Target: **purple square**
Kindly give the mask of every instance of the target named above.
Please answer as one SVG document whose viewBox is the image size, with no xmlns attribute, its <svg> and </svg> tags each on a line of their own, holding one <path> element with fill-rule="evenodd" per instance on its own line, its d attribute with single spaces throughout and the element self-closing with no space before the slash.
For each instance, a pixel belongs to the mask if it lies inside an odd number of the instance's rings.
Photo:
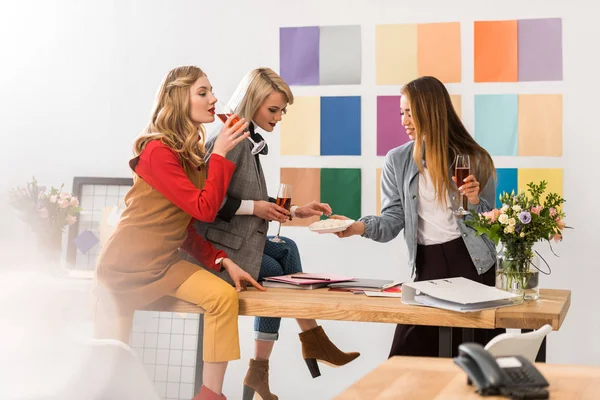
<svg viewBox="0 0 600 400">
<path fill-rule="evenodd" d="M 319 85 L 319 27 L 301 27 L 299 28 L 280 28 L 280 73 L 283 79 L 290 85 Z"/>
<path fill-rule="evenodd" d="M 401 122 L 400 107 L 400 96 L 377 96 L 377 156 L 385 156 L 388 151 L 410 141 L 405 129 Z"/>
<path fill-rule="evenodd" d="M 74 239 L 74 243 L 81 252 L 81 253 L 85 254 L 100 241 L 93 232 L 87 230 L 82 232 Z"/>
<path fill-rule="evenodd" d="M 518 20 L 518 81 L 559 81 L 563 79 L 562 36 L 562 20 L 559 18 L 551 18 L 547 19 L 530 19 Z"/>
</svg>

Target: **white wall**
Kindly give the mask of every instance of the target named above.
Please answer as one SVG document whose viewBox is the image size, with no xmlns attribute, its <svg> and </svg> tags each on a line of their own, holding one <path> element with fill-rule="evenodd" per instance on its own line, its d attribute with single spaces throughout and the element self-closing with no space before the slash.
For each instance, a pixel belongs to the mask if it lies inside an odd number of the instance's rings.
<svg viewBox="0 0 600 400">
<path fill-rule="evenodd" d="M 375 86 L 374 35 L 375 24 L 462 21 L 463 83 L 448 86 L 452 93 L 463 94 L 463 116 L 470 130 L 473 126 L 473 93 L 534 93 L 555 92 L 564 93 L 564 136 L 562 157 L 495 157 L 497 167 L 564 167 L 564 193 L 568 223 L 576 228 L 566 233 L 564 242 L 555 247 L 561 258 L 552 257 L 544 246 L 539 246 L 553 267 L 553 275 L 542 278 L 542 286 L 573 290 L 572 307 L 561 330 L 549 335 L 548 362 L 600 365 L 600 319 L 595 311 L 599 303 L 596 287 L 600 274 L 593 250 L 597 240 L 595 206 L 599 193 L 594 176 L 599 138 L 596 127 L 599 55 L 592 43 L 600 34 L 600 27 L 591 8 L 556 0 L 516 1 L 438 0 L 401 2 L 389 0 L 271 1 L 132 1 L 36 1 L 4 2 L 0 8 L 0 107 L 2 146 L 0 152 L 0 194 L 34 176 L 44 183 L 70 185 L 73 176 L 130 176 L 127 165 L 131 142 L 146 123 L 158 83 L 170 68 L 184 64 L 199 64 L 208 74 L 219 98 L 227 99 L 244 73 L 257 66 L 269 66 L 278 71 L 279 27 L 288 26 L 362 24 L 363 58 L 363 82 L 362 86 L 294 87 L 295 95 L 353 94 L 363 96 L 363 157 L 281 157 L 273 150 L 264 162 L 268 183 L 273 193 L 278 183 L 279 167 L 303 166 L 310 167 L 350 166 L 363 168 L 363 214 L 375 212 L 375 171 L 383 159 L 375 156 L 376 143 L 375 95 L 398 93 L 399 86 Z M 472 26 L 473 20 L 535 18 L 563 17 L 564 73 L 563 82 L 473 85 Z M 342 369 L 322 368 L 323 376 L 313 381 L 303 363 L 294 321 L 285 321 L 272 360 L 272 390 L 282 398 L 329 398 L 386 359 L 394 327 L 380 324 L 324 322 L 327 332 L 341 348 L 363 352 L 361 358 Z M 358 238 L 342 241 L 333 236 L 316 236 L 303 228 L 282 228 L 282 234 L 293 236 L 301 248 L 305 270 L 340 272 L 356 275 L 408 279 L 405 248 L 402 237 L 385 245 Z M 241 319 L 243 361 L 230 364 L 225 391 L 231 398 L 238 398 L 248 358 L 252 356 L 252 320 L 246 316 Z M 15 225 L 0 224 L 0 247 L 4 256 L 14 258 Z M 280 145 L 276 132 L 268 138 L 272 150 Z M 0 218 L 13 221 L 5 209 L 0 208 Z"/>
</svg>

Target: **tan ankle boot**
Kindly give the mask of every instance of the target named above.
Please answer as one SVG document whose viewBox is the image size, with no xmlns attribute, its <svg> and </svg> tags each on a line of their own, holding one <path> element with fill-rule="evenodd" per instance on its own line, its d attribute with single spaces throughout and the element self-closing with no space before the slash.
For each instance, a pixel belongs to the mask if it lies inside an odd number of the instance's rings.
<svg viewBox="0 0 600 400">
<path fill-rule="evenodd" d="M 361 353 L 355 352 L 346 353 L 337 348 L 329 339 L 321 326 L 317 327 L 301 333 L 299 335 L 302 345 L 302 353 L 306 363 L 313 378 L 320 376 L 320 372 L 317 361 L 327 364 L 334 367 L 344 365 L 359 357 Z"/>
<path fill-rule="evenodd" d="M 222 394 L 219 395 L 203 385 L 198 393 L 192 400 L 226 400 L 226 397 Z"/>
<path fill-rule="evenodd" d="M 261 400 L 276 400 L 279 398 L 270 392 L 269 383 L 269 360 L 259 360 L 249 359 L 249 367 L 244 382 L 244 387 L 243 400 L 249 400 L 253 398 L 255 392 L 259 395 Z"/>
</svg>

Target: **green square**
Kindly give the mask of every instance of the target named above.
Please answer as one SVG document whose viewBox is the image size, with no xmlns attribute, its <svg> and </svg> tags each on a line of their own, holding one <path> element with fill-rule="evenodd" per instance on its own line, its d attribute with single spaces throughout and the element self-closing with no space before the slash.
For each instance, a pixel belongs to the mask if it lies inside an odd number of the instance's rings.
<svg viewBox="0 0 600 400">
<path fill-rule="evenodd" d="M 331 207 L 334 214 L 343 215 L 355 220 L 361 217 L 361 170 L 349 168 L 323 168 L 321 171 L 321 202 L 328 203 Z"/>
</svg>

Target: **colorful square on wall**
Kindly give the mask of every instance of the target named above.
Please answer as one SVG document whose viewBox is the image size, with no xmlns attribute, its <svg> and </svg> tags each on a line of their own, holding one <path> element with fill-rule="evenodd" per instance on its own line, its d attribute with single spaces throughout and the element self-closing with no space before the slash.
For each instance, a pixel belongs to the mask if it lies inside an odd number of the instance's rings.
<svg viewBox="0 0 600 400">
<path fill-rule="evenodd" d="M 527 191 L 527 183 L 533 182 L 537 184 L 543 180 L 545 180 L 548 184 L 546 189 L 546 193 L 553 192 L 563 196 L 563 169 L 559 168 L 519 168 L 518 173 L 518 192 Z M 540 201 L 544 202 L 545 196 L 542 196 Z"/>
<path fill-rule="evenodd" d="M 290 85 L 319 85 L 319 27 L 292 27 L 290 28 L 280 28 L 280 73 L 283 79 Z"/>
<path fill-rule="evenodd" d="M 343 156 L 356 155 L 361 155 L 361 98 L 357 96 L 338 96 L 336 97 L 321 97 L 321 114 L 320 133 L 321 139 L 320 154 L 326 156 L 345 155 Z"/>
<path fill-rule="evenodd" d="M 418 77 L 417 54 L 417 24 L 396 24 L 392 25 L 376 25 L 376 41 L 375 45 L 376 59 L 376 83 L 379 85 L 399 85 L 404 84 Z"/>
<path fill-rule="evenodd" d="M 312 201 L 319 201 L 321 197 L 321 187 L 320 180 L 321 170 L 318 168 L 281 168 L 280 173 L 280 183 L 292 184 L 292 204 L 300 206 L 310 203 Z M 307 226 L 320 219 L 317 217 L 303 219 L 295 218 L 284 226 Z"/>
<path fill-rule="evenodd" d="M 400 96 L 377 96 L 377 156 L 385 156 L 388 151 L 410 141 L 405 129 L 401 122 L 400 107 Z"/>
<path fill-rule="evenodd" d="M 349 168 L 323 168 L 321 171 L 321 178 L 320 182 L 321 192 L 321 201 L 329 204 L 332 208 L 333 214 L 344 215 L 355 220 L 361 217 L 361 170 Z"/>
<path fill-rule="evenodd" d="M 319 97 L 295 97 L 293 105 L 288 106 L 288 112 L 284 117 L 281 123 L 280 132 L 280 155 L 297 155 L 318 156 L 320 153 L 320 144 L 321 104 Z"/>
<path fill-rule="evenodd" d="M 519 156 L 562 156 L 562 95 L 558 94 L 544 94 L 540 95 L 524 94 L 520 94 L 518 102 L 518 125 L 519 147 L 518 152 Z"/>
<path fill-rule="evenodd" d="M 419 76 L 433 76 L 446 83 L 452 83 L 461 82 L 461 46 L 460 23 L 456 22 L 449 23 L 438 23 L 418 24 L 417 29 L 417 68 Z"/>
<path fill-rule="evenodd" d="M 319 58 L 319 63 L 320 85 L 361 84 L 361 73 L 362 57 L 361 49 L 362 45 L 361 40 L 361 28 L 358 24 L 353 26 L 326 26 L 320 27 Z"/>
<path fill-rule="evenodd" d="M 519 81 L 559 81 L 563 79 L 562 38 L 562 20 L 559 18 L 549 18 L 545 19 L 524 19 L 518 21 L 518 77 Z"/>
<path fill-rule="evenodd" d="M 515 168 L 496 168 L 497 178 L 495 206 L 497 208 L 502 206 L 499 200 L 499 197 L 503 192 L 510 193 L 514 192 L 516 195 L 518 192 L 518 170 Z"/>
<path fill-rule="evenodd" d="M 475 95 L 475 140 L 493 156 L 518 156 L 518 95 Z"/>
<path fill-rule="evenodd" d="M 474 82 L 516 82 L 518 79 L 518 33 L 517 20 L 511 21 L 478 21 L 474 22 Z"/>
</svg>

